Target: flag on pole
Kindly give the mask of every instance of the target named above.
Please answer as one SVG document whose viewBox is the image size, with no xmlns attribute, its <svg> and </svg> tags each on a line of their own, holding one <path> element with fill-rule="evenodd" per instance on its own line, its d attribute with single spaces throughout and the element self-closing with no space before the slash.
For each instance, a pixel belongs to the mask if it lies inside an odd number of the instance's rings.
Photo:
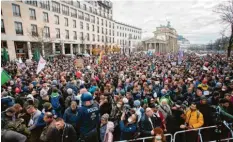
<svg viewBox="0 0 233 142">
<path fill-rule="evenodd" d="M 5 84 L 5 83 L 11 79 L 11 78 L 6 71 L 1 68 L 1 85 Z"/>
<path fill-rule="evenodd" d="M 178 64 L 181 64 L 182 63 L 183 55 L 183 51 L 179 50 L 178 57 Z"/>
<path fill-rule="evenodd" d="M 40 54 L 40 59 L 38 65 L 36 74 L 37 72 L 37 74 L 45 67 L 46 63 L 46 62 Z"/>
</svg>

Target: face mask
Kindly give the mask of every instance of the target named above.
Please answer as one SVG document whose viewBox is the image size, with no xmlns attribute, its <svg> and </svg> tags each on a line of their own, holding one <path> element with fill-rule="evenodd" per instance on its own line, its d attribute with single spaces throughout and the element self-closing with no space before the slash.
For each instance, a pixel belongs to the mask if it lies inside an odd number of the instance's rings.
<svg viewBox="0 0 233 142">
<path fill-rule="evenodd" d="M 156 140 L 161 140 L 162 138 L 160 135 L 158 136 L 159 135 L 155 136 Z"/>
<path fill-rule="evenodd" d="M 132 119 L 130 118 L 128 118 L 128 123 L 131 123 L 132 121 Z"/>
</svg>

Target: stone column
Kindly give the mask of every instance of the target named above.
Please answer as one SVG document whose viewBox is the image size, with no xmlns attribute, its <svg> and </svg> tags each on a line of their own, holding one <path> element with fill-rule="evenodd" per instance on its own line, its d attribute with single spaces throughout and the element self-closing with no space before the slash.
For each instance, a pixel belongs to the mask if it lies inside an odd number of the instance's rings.
<svg viewBox="0 0 233 142">
<path fill-rule="evenodd" d="M 55 44 L 53 41 L 52 46 L 52 54 L 54 55 L 56 51 Z"/>
<path fill-rule="evenodd" d="M 81 53 L 80 48 L 80 44 L 78 44 L 78 53 Z"/>
<path fill-rule="evenodd" d="M 73 44 L 71 42 L 70 47 L 70 54 L 73 54 Z"/>
<path fill-rule="evenodd" d="M 92 46 L 91 44 L 89 50 L 90 48 L 90 55 L 92 55 Z"/>
<path fill-rule="evenodd" d="M 9 59 L 12 60 L 16 59 L 16 56 L 15 45 L 14 41 L 10 40 L 7 40 L 7 50 L 9 55 Z"/>
<path fill-rule="evenodd" d="M 42 43 L 42 55 L 44 58 L 45 54 L 44 47 L 44 43 Z"/>
<path fill-rule="evenodd" d="M 32 59 L 32 55 L 31 44 L 30 42 L 27 42 L 28 54 L 29 59 L 31 60 Z"/>
<path fill-rule="evenodd" d="M 85 55 L 87 52 L 86 49 L 87 51 L 87 46 L 88 45 L 84 44 L 84 51 Z"/>
<path fill-rule="evenodd" d="M 65 54 L 65 50 L 64 43 L 61 43 L 62 50 L 62 54 Z"/>
</svg>

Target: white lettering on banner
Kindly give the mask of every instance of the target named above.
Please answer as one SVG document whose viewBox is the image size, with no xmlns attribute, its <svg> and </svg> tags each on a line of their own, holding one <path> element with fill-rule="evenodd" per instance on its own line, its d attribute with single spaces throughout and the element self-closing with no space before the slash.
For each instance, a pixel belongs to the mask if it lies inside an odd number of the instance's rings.
<svg viewBox="0 0 233 142">
<path fill-rule="evenodd" d="M 91 108 L 87 109 L 88 113 L 91 113 L 98 110 L 98 108 L 96 107 Z"/>
</svg>

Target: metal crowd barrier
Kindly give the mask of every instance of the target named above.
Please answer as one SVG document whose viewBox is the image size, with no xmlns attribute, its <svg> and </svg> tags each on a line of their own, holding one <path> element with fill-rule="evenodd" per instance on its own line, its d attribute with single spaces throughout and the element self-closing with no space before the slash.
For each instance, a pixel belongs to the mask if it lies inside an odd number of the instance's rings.
<svg viewBox="0 0 233 142">
<path fill-rule="evenodd" d="M 200 139 L 198 140 L 201 142 L 203 142 L 201 132 L 201 130 L 205 129 L 216 128 L 216 126 L 207 126 L 209 127 L 204 127 L 193 129 L 186 130 L 180 131 L 176 131 L 178 132 L 174 133 L 173 142 L 175 142 L 176 138 L 176 135 L 179 134 L 193 131 L 198 131 L 198 135 Z"/>
<path fill-rule="evenodd" d="M 173 134 L 175 135 L 170 134 L 166 134 L 164 135 L 167 139 L 167 137 L 171 138 L 168 140 L 171 142 L 175 142 L 176 140 L 176 136 L 179 134 L 188 132 L 195 131 L 198 133 L 199 138 L 199 142 L 203 142 L 202 133 L 201 135 L 201 130 L 213 128 L 215 128 L 218 126 L 207 126 L 209 127 L 204 127 L 193 129 L 188 130 L 178 131 L 175 133 Z M 129 140 L 117 141 L 114 142 L 125 142 L 140 141 L 145 142 L 145 140 L 152 139 L 155 137 L 153 136 L 149 137 L 146 137 L 134 139 Z M 229 137 L 231 138 L 222 139 L 219 141 L 226 141 L 231 142 L 229 141 L 233 140 L 233 137 Z M 215 141 L 209 141 L 212 142 L 217 142 Z"/>
<path fill-rule="evenodd" d="M 116 142 L 127 142 L 140 141 L 145 142 L 145 140 L 153 139 L 155 136 L 150 136 L 152 137 L 146 137 L 134 139 L 129 140 L 115 141 Z M 165 134 L 163 135 L 167 138 L 168 136 L 170 138 L 170 142 L 172 142 L 173 139 L 171 138 L 173 137 L 172 134 Z M 168 141 L 167 140 L 167 142 L 168 142 Z"/>
</svg>

